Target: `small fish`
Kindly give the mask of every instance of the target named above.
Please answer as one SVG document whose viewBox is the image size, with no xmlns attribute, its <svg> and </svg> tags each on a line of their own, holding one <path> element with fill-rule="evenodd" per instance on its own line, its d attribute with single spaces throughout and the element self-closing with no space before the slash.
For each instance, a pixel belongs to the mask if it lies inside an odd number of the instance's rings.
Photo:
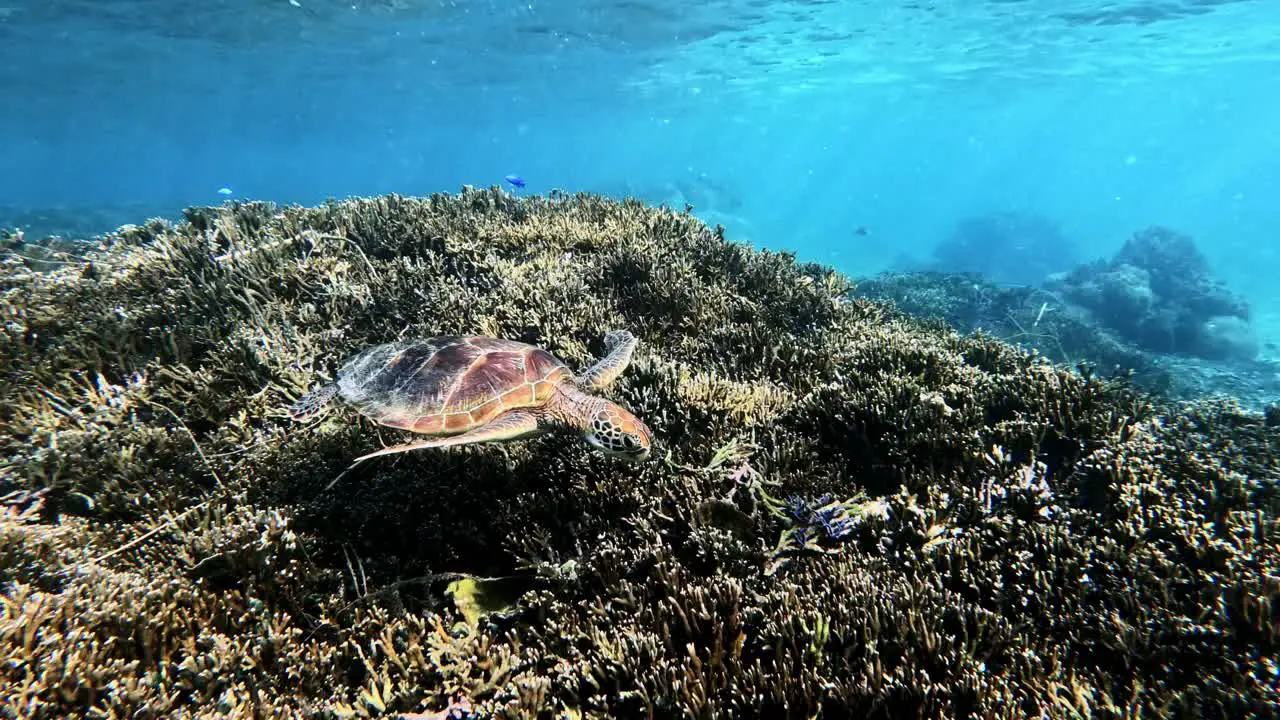
<svg viewBox="0 0 1280 720">
<path fill-rule="evenodd" d="M 866 236 L 869 234 L 869 230 L 864 226 L 859 226 L 854 230 L 854 234 L 860 236 Z"/>
<path fill-rule="evenodd" d="M 526 183 L 522 177 L 514 174 L 509 174 L 504 177 L 504 180 L 513 186 L 519 188 L 525 187 Z"/>
<path fill-rule="evenodd" d="M 230 188 L 226 187 L 222 187 L 216 192 L 219 194 L 224 196 L 228 196 L 233 194 L 233 192 Z"/>
</svg>

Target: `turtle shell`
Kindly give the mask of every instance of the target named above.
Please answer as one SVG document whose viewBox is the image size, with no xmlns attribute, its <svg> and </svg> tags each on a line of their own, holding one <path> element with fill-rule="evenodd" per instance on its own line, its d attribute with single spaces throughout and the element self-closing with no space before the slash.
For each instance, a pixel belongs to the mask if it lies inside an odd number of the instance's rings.
<svg viewBox="0 0 1280 720">
<path fill-rule="evenodd" d="M 383 425 L 430 435 L 453 435 L 486 424 L 505 410 L 544 405 L 558 384 L 573 375 L 564 363 L 542 348 L 512 340 L 475 336 L 441 336 L 423 339 L 405 340 L 372 347 L 351 358 L 339 371 L 337 381 L 340 395 L 365 416 Z"/>
</svg>

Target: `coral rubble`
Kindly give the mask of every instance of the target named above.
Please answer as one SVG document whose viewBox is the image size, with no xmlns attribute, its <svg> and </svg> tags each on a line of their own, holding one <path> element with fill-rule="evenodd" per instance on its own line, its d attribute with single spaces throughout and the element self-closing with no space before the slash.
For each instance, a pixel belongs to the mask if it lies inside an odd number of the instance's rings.
<svg viewBox="0 0 1280 720">
<path fill-rule="evenodd" d="M 1275 710 L 1280 598 L 1277 437 L 1271 422 L 1226 403 L 1163 407 L 1119 383 L 1072 373 L 988 336 L 964 336 L 849 293 L 847 282 L 827 269 L 733 243 L 687 214 L 584 195 L 518 199 L 492 188 L 449 195 L 358 199 L 311 208 L 242 204 L 188 210 L 186 221 L 121 228 L 77 261 L 40 273 L 13 259 L 3 264 L 6 319 L 0 342 L 0 440 L 4 458 L 0 513 L 0 709 L 9 717 L 699 717 L 1241 717 Z M 484 332 L 538 343 L 579 367 L 600 353 L 603 335 L 624 326 L 642 338 L 634 362 L 613 391 L 653 427 L 665 452 L 639 467 L 611 461 L 568 437 L 410 454 L 364 463 L 329 486 L 355 456 L 398 437 L 345 412 L 299 427 L 283 409 L 358 348 L 402 336 Z"/>
</svg>

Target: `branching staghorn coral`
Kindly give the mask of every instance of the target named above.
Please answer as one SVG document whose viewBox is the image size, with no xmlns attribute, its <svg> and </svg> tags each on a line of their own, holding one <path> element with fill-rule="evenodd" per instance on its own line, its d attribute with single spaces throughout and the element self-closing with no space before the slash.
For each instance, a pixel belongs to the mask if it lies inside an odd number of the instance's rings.
<svg viewBox="0 0 1280 720">
<path fill-rule="evenodd" d="M 848 294 L 847 282 L 826 268 L 729 242 L 688 214 L 587 195 L 518 198 L 490 189 L 451 194 L 356 199 L 310 208 L 239 204 L 189 210 L 184 222 L 127 226 L 85 251 L 85 259 L 39 272 L 3 265 L 4 323 L 0 338 L 0 646 L 0 714 L 24 717 L 432 717 L 455 710 L 483 717 L 813 717 L 1243 716 L 1275 707 L 1276 582 L 1278 439 L 1263 418 L 1222 402 L 1167 408 L 1114 381 L 1078 375 L 985 336 L 964 336 Z M 342 411 L 296 426 L 282 410 L 359 348 L 403 336 L 482 332 L 538 343 L 577 366 L 601 354 L 605 331 L 627 326 L 642 343 L 614 392 L 652 426 L 664 450 L 643 466 L 619 465 L 566 437 L 406 454 L 338 476 L 355 456 L 401 436 Z M 806 522 L 833 552 L 803 553 L 776 567 L 778 539 Z M 803 519 L 784 520 L 789 497 L 805 500 Z M 859 505 L 876 519 L 844 521 Z"/>
</svg>

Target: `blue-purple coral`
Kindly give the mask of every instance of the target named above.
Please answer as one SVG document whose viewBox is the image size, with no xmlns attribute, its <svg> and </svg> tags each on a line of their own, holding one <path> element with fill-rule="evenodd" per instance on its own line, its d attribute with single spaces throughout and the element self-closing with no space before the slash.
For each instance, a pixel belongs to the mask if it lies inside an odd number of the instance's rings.
<svg viewBox="0 0 1280 720">
<path fill-rule="evenodd" d="M 848 504 L 835 501 L 830 494 L 824 494 L 812 503 L 797 495 L 791 496 L 786 503 L 787 513 L 792 520 L 804 527 L 820 529 L 825 537 L 832 540 L 845 538 L 852 531 L 856 523 L 856 518 L 847 514 Z"/>
</svg>

